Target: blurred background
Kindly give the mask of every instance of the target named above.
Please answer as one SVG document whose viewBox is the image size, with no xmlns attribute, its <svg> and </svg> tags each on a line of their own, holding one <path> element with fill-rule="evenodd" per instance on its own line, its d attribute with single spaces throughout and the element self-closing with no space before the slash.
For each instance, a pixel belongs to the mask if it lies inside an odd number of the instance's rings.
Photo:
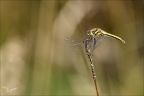
<svg viewBox="0 0 144 96">
<path fill-rule="evenodd" d="M 144 96 L 143 90 L 144 90 L 143 84 L 144 68 L 143 64 L 144 56 L 144 36 L 144 29 L 143 18 L 144 4 L 143 0 L 73 0 L 1 0 L 0 3 L 0 63 L 0 91 L 1 95 L 19 95 L 27 95 L 32 96 L 36 95 L 40 96 L 44 95 L 51 96 L 51 95 L 56 96 L 79 96 L 77 95 L 86 96 L 95 96 L 96 94 L 94 84 L 91 73 L 90 67 L 90 63 L 85 52 L 81 49 L 75 50 L 75 46 L 68 46 L 72 44 L 69 44 L 65 39 L 74 35 L 80 38 L 79 34 L 83 33 L 90 29 L 95 28 L 100 28 L 112 34 L 114 34 L 120 37 L 126 41 L 126 45 L 116 40 L 105 38 L 102 43 L 93 53 L 93 57 L 95 66 L 95 70 L 97 77 L 97 81 L 100 95 L 105 96 Z"/>
</svg>

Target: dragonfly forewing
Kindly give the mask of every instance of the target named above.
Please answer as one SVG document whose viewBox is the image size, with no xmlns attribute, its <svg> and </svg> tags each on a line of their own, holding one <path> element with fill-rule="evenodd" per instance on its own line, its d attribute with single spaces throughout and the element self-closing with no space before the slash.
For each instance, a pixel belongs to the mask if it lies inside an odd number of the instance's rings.
<svg viewBox="0 0 144 96">
<path fill-rule="evenodd" d="M 66 39 L 66 40 L 70 45 L 74 46 L 78 46 L 83 44 L 83 41 L 87 39 L 88 37 L 86 33 L 84 32 L 76 36 L 72 36 Z"/>
</svg>

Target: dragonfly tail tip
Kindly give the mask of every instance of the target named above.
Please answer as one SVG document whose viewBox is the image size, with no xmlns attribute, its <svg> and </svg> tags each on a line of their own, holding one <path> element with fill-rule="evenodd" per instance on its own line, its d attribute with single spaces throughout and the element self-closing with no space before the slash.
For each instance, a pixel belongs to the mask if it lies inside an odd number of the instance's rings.
<svg viewBox="0 0 144 96">
<path fill-rule="evenodd" d="M 122 42 L 124 45 L 126 43 L 123 39 Z"/>
</svg>

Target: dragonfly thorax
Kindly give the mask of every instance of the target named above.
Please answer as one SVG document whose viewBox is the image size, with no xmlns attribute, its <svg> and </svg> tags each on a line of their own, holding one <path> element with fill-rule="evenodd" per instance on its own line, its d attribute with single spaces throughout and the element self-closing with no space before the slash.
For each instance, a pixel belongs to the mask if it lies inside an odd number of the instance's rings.
<svg viewBox="0 0 144 96">
<path fill-rule="evenodd" d="M 89 36 L 91 36 L 96 37 L 94 36 L 99 35 L 103 36 L 104 34 L 103 35 L 103 30 L 102 30 L 98 28 L 92 28 L 94 29 L 89 30 L 87 34 Z"/>
</svg>

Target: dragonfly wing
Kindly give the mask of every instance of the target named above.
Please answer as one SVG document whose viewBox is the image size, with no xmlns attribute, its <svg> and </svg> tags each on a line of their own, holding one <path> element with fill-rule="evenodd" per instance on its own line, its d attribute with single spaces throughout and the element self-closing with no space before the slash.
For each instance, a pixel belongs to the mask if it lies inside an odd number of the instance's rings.
<svg viewBox="0 0 144 96">
<path fill-rule="evenodd" d="M 93 51 L 102 43 L 104 36 L 100 35 L 96 35 L 93 40 L 92 42 L 93 42 L 92 46 L 91 51 Z"/>
<path fill-rule="evenodd" d="M 84 39 L 84 44 L 87 44 L 84 46 L 88 46 L 85 48 L 88 48 L 86 49 L 91 51 L 89 52 L 93 52 L 95 49 L 96 48 L 101 44 L 103 40 L 103 36 L 99 35 L 98 35 L 94 37 L 93 36 L 89 36 L 89 39 L 88 37 L 85 41 Z"/>
<path fill-rule="evenodd" d="M 87 34 L 85 33 L 81 33 L 81 34 L 77 36 L 73 36 L 66 39 L 66 41 L 70 44 L 75 46 L 80 45 L 81 45 L 86 38 L 87 38 Z"/>
</svg>

